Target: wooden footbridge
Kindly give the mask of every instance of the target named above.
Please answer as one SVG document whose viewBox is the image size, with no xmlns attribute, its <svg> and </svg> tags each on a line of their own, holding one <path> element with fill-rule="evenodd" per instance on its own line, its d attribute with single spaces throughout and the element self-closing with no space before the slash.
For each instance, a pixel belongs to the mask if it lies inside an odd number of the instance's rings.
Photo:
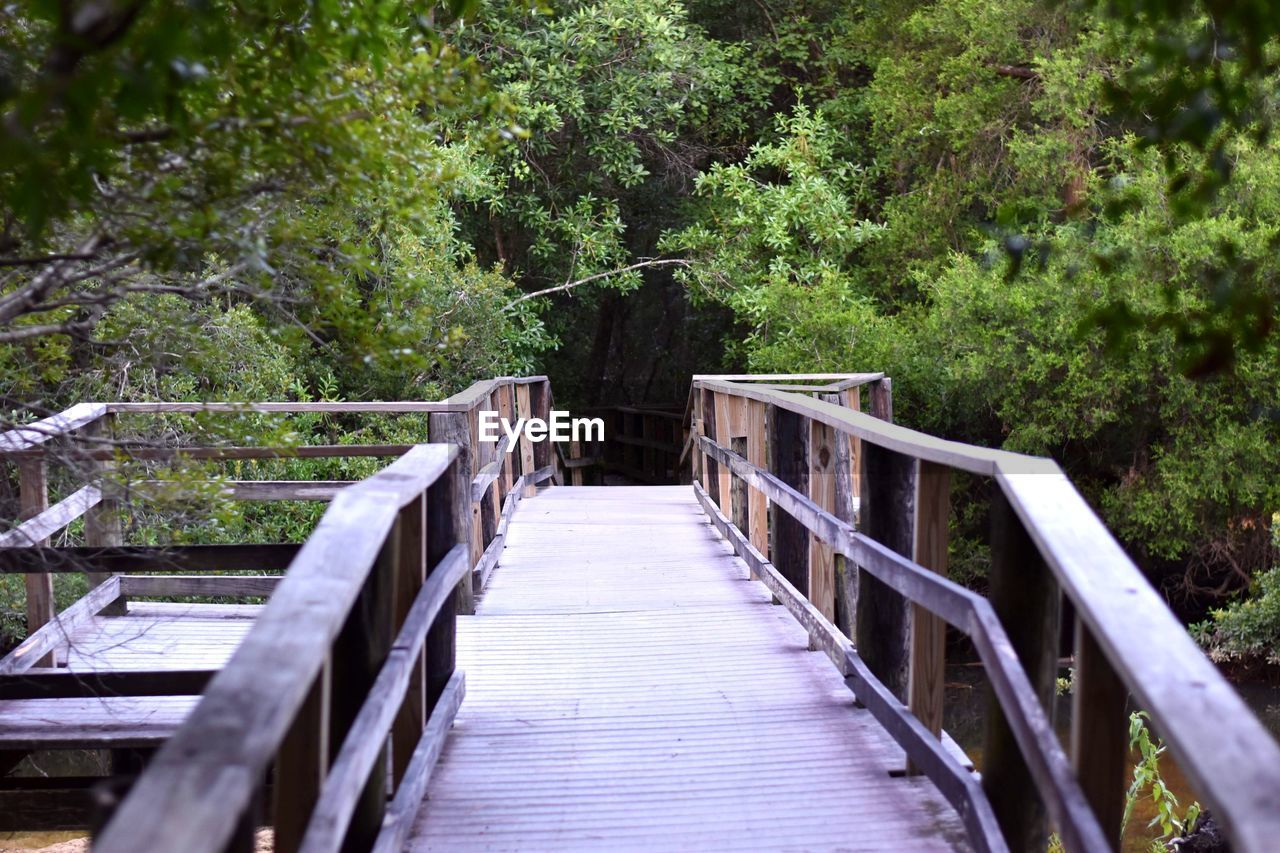
<svg viewBox="0 0 1280 853">
<path fill-rule="evenodd" d="M 1121 831 L 1129 707 L 1143 708 L 1237 851 L 1273 851 L 1280 836 L 1280 750 L 1051 461 L 943 441 L 892 424 L 891 382 L 880 374 L 695 377 L 685 412 L 630 408 L 611 412 L 604 443 L 479 442 L 478 412 L 546 417 L 552 394 L 545 377 L 485 381 L 446 401 L 383 403 L 87 403 L 0 436 L 0 452 L 19 474 L 22 518 L 0 537 L 0 571 L 25 575 L 31 636 L 0 662 L 0 770 L 0 830 L 84 826 L 99 851 L 355 850 L 772 849 L 803 850 L 1044 850 L 1050 831 L 1072 852 L 1115 849 Z M 126 545 L 121 520 L 142 484 L 124 477 L 140 462 L 358 456 L 394 459 L 359 482 L 217 480 L 212 487 L 238 501 L 328 501 L 322 518 L 302 543 Z M 124 427 L 140 418 L 247 413 L 425 414 L 429 429 L 419 444 L 262 447 L 161 447 L 132 440 Z M 947 631 L 966 639 L 987 673 L 990 697 L 979 768 L 942 731 Z M 990 503 L 990 595 L 984 598 L 946 578 L 952 494 Z M 98 775 L 39 776 L 23 770 L 48 750 L 87 750 L 110 759 Z M 1055 733 L 1052 697 L 1065 650 L 1075 674 L 1069 735 Z M 90 592 L 55 614 L 52 577 L 84 572 Z"/>
</svg>

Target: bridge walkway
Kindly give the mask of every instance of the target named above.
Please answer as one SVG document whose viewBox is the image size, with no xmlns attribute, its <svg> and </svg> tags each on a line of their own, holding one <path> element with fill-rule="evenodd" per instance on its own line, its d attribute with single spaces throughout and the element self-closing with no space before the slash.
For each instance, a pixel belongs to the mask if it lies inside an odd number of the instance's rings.
<svg viewBox="0 0 1280 853">
<path fill-rule="evenodd" d="M 901 776 L 905 753 L 854 699 L 825 655 L 809 651 L 805 630 L 767 592 L 710 524 L 690 487 L 553 487 L 521 502 L 510 526 L 505 549 L 473 616 L 459 618 L 458 666 L 467 673 L 467 693 L 410 835 L 409 850 L 724 849 L 967 850 L 962 822 L 927 778 Z"/>
</svg>

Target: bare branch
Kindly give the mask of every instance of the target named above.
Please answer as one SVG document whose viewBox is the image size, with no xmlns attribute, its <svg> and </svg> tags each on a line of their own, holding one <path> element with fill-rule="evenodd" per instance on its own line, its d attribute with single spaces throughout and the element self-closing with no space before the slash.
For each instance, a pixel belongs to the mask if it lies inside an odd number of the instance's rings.
<svg viewBox="0 0 1280 853">
<path fill-rule="evenodd" d="M 691 263 L 684 259 L 647 259 L 631 265 L 591 275 L 587 277 L 523 295 L 504 306 L 503 311 L 509 310 L 515 306 L 531 299 L 555 293 L 567 291 L 585 284 L 608 277 L 639 269 L 659 267 L 675 265 L 689 267 Z"/>
</svg>

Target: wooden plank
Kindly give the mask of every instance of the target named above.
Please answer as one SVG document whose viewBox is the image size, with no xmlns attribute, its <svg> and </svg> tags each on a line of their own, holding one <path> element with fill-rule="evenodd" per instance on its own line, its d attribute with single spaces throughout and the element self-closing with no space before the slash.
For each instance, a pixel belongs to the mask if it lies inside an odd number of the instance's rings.
<svg viewBox="0 0 1280 853">
<path fill-rule="evenodd" d="M 815 421 L 809 421 L 809 497 L 821 509 L 832 512 L 836 509 L 835 429 Z M 809 539 L 809 559 L 810 599 L 828 621 L 835 621 L 835 556 L 830 546 L 811 533 Z"/>
<path fill-rule="evenodd" d="M 93 619 L 95 615 L 114 601 L 120 594 L 119 579 L 113 579 L 92 590 L 26 639 L 0 661 L 0 675 L 21 673 L 35 666 L 59 645 L 66 642 L 68 636 L 77 627 Z"/>
<path fill-rule="evenodd" d="M 0 778 L 0 832 L 33 833 L 84 829 L 90 827 L 97 812 L 93 786 L 103 783 L 103 777 L 64 777 Z"/>
<path fill-rule="evenodd" d="M 0 433 L 0 454 L 12 454 L 35 450 L 51 439 L 68 434 L 93 422 L 107 412 L 107 407 L 100 403 L 79 403 L 62 412 L 42 419 L 22 427 Z"/>
<path fill-rule="evenodd" d="M 941 737 L 944 710 L 946 625 L 941 619 L 919 605 L 912 604 L 908 697 L 908 707 L 927 731 Z M 925 462 L 919 464 L 916 477 L 913 562 L 942 576 L 947 575 L 950 510 L 950 470 L 944 467 Z M 918 769 L 909 766 L 908 773 Z"/>
<path fill-rule="evenodd" d="M 1071 758 L 1082 788 L 1113 850 L 1119 849 L 1124 812 L 1128 748 L 1128 724 L 1127 709 L 1128 691 L 1085 626 L 1077 620 L 1073 702 L 1071 726 Z"/>
<path fill-rule="evenodd" d="M 427 577 L 442 569 L 444 561 L 457 543 L 467 541 L 469 536 L 465 473 L 462 464 L 456 464 L 430 487 L 427 497 Z M 425 648 L 426 660 L 426 707 L 431 715 L 455 669 L 457 614 L 474 612 L 474 605 L 464 610 L 463 591 L 470 597 L 471 583 L 465 579 L 456 586 L 451 602 L 446 604 L 427 632 Z"/>
<path fill-rule="evenodd" d="M 356 481 L 330 480 L 308 481 L 282 480 L 236 480 L 196 484 L 203 494 L 205 489 L 216 485 L 223 496 L 234 500 L 253 501 L 330 501 L 339 490 L 352 484 Z M 160 494 L 168 494 L 174 487 L 176 482 L 165 480 L 141 480 L 132 482 L 128 485 L 143 499 L 148 499 L 154 490 L 163 490 Z"/>
<path fill-rule="evenodd" d="M 766 421 L 767 406 L 757 401 L 748 400 L 746 404 L 747 414 L 747 437 L 746 460 L 759 468 L 767 468 L 766 447 L 767 426 Z M 751 544 L 760 554 L 769 555 L 768 517 L 767 500 L 762 492 L 756 489 L 748 489 L 748 531 Z"/>
<path fill-rule="evenodd" d="M 471 499 L 470 488 L 477 465 L 477 450 L 472 442 L 469 414 L 464 412 L 431 415 L 430 425 L 432 441 L 458 446 L 458 466 L 467 484 L 466 490 L 456 498 L 465 509 L 464 529 L 470 550 L 471 566 L 477 565 L 484 552 L 479 523 L 479 504 Z M 473 593 L 470 583 L 459 591 L 460 600 L 459 605 L 461 613 L 471 613 L 474 609 Z M 522 451 L 527 439 L 522 435 L 521 441 Z M 446 511 L 441 507 L 436 507 L 436 511 Z"/>
<path fill-rule="evenodd" d="M 215 671 L 210 669 L 108 672 L 88 673 L 63 671 L 59 670 L 0 675 L 0 700 L 79 698 L 122 696 L 187 696 L 201 694 Z"/>
<path fill-rule="evenodd" d="M 866 572 L 858 572 L 857 611 L 854 618 L 856 643 L 860 655 L 872 673 L 900 700 L 907 700 L 911 628 L 910 609 L 906 600 L 882 581 Z M 909 457 L 868 443 L 863 446 L 864 459 L 860 529 L 868 537 L 905 556 L 913 554 L 917 462 Z"/>
<path fill-rule="evenodd" d="M 108 458 L 90 463 L 102 495 L 102 500 L 92 507 L 85 519 L 85 545 L 93 547 L 118 547 L 125 543 L 119 502 L 112 494 L 116 463 Z M 108 452 L 114 451 L 114 438 L 115 414 L 108 414 L 89 425 L 84 432 L 84 440 L 87 446 L 96 446 L 101 450 Z M 109 615 L 122 615 L 127 607 L 123 596 L 110 604 L 106 611 Z M 86 576 L 89 586 L 98 586 L 110 576 L 106 573 L 90 572 Z"/>
<path fill-rule="evenodd" d="M 100 494 L 97 488 L 92 486 L 85 486 L 52 506 L 42 511 L 0 535 L 0 548 L 11 548 L 47 544 L 50 537 L 81 516 L 100 500 Z"/>
<path fill-rule="evenodd" d="M 281 580 L 281 576 L 256 576 L 234 575 L 199 577 L 140 575 L 127 575 L 120 578 L 120 593 L 126 597 L 270 597 Z"/>
<path fill-rule="evenodd" d="M 883 377 L 884 373 L 810 373 L 806 374 L 735 374 L 713 375 L 695 375 L 692 379 L 696 382 L 706 380 L 745 382 L 811 381 L 855 380 L 865 382 L 872 382 Z"/>
<path fill-rule="evenodd" d="M 990 590 L 989 599 L 1050 722 L 1053 717 L 1053 698 L 1056 684 L 1059 596 L 1058 585 L 1004 496 L 997 494 L 992 502 Z M 983 745 L 983 784 L 1011 850 L 1043 849 L 1048 836 L 1047 816 L 1043 797 L 1038 790 L 1001 703 L 990 694 Z"/>
<path fill-rule="evenodd" d="M 772 408 L 769 413 L 770 472 L 781 482 L 803 494 L 808 492 L 809 465 L 808 456 L 809 429 L 804 417 L 785 409 Z M 770 525 L 772 540 L 770 556 L 773 563 L 788 581 L 806 597 L 810 595 L 809 562 L 809 533 L 800 522 L 776 504 L 770 506 Z"/>
<path fill-rule="evenodd" d="M 18 459 L 20 510 L 20 520 L 25 522 L 41 516 L 48 508 L 47 464 L 44 455 Z M 39 574 L 29 574 L 25 576 L 26 622 L 28 635 L 33 634 L 54 618 L 54 601 L 52 576 Z M 21 526 L 15 533 L 26 536 L 33 535 Z M 35 544 L 48 546 L 50 539 L 41 537 Z M 40 665 L 53 665 L 52 657 L 42 660 Z"/>
<path fill-rule="evenodd" d="M 521 472 L 526 475 L 535 469 L 533 445 L 526 433 L 522 431 L 519 443 L 519 449 L 521 464 Z M 516 387 L 517 411 L 518 417 L 526 419 L 532 416 L 530 391 L 528 385 L 520 385 Z M 525 496 L 532 496 L 535 492 L 532 483 L 526 483 Z"/>
<path fill-rule="evenodd" d="M 551 393 L 550 382 L 545 380 L 529 384 L 530 402 L 530 409 L 533 417 L 549 422 L 551 417 Z M 533 444 L 533 458 L 535 470 L 554 465 L 551 440 L 549 439 Z"/>
<path fill-rule="evenodd" d="M 113 402 L 105 405 L 106 409 L 112 413 L 153 414 L 166 413 L 215 413 L 238 414 L 275 413 L 394 414 L 451 411 L 449 404 L 441 401 L 339 402 L 322 401 L 312 402 L 245 402 Z"/>
<path fill-rule="evenodd" d="M 426 493 L 400 510 L 400 547 L 399 572 L 395 579 L 393 598 L 393 623 L 398 631 L 402 628 L 425 581 L 427 565 L 426 558 Z M 405 697 L 400 706 L 391 734 L 393 786 L 399 786 L 418 740 L 426 723 L 425 657 L 419 652 L 412 664 L 409 683 Z"/>
<path fill-rule="evenodd" d="M 273 821 L 273 853 L 294 853 L 298 850 L 328 772 L 330 751 L 331 668 L 327 660 L 309 690 L 305 700 L 283 740 L 277 753 L 275 764 L 275 787 L 272 807 Z"/>
<path fill-rule="evenodd" d="M 164 572 L 197 572 L 239 570 L 284 571 L 299 552 L 300 546 L 292 543 L 266 543 L 262 544 L 132 546 L 107 547 L 85 546 L 46 548 L 0 548 L 0 573 L 69 573 L 94 571 L 114 574 Z"/>
<path fill-rule="evenodd" d="M 840 520 L 852 526 L 856 523 L 855 502 L 855 477 L 857 473 L 856 461 L 853 457 L 853 447 L 856 439 L 833 429 L 834 455 L 833 467 L 834 481 L 834 505 L 831 511 Z M 846 559 L 843 555 L 835 554 L 833 567 L 834 581 L 833 597 L 834 601 L 834 622 L 845 636 L 853 637 L 854 633 L 854 616 L 857 606 L 857 566 Z M 848 403 L 850 394 L 857 394 L 856 388 L 851 391 L 822 396 L 823 401 L 844 405 Z"/>
<path fill-rule="evenodd" d="M 817 420 L 864 441 L 920 459 L 987 476 L 994 476 L 1000 463 L 1013 466 L 1035 460 L 1034 458 L 999 450 L 978 447 L 941 439 L 881 420 L 872 414 L 851 411 L 841 406 L 799 394 L 761 389 L 749 385 L 711 380 L 699 380 L 699 390 L 733 394 L 755 400 Z"/>
<path fill-rule="evenodd" d="M 388 723 L 375 733 L 362 725 L 369 699 L 385 666 L 393 659 L 392 596 L 402 554 L 400 539 L 402 517 L 398 512 L 356 601 L 331 649 L 332 685 L 330 704 L 329 754 L 334 758 L 303 838 L 302 850 L 307 850 L 327 795 L 341 789 L 349 806 L 344 825 L 338 831 L 333 848 L 365 849 L 371 844 L 384 815 L 387 798 L 388 735 L 391 721 L 399 707 L 401 696 L 383 696 L 382 710 Z M 352 747 L 371 753 L 369 764 L 379 766 L 381 772 L 353 774 L 348 767 L 339 776 L 339 763 Z M 406 686 L 411 661 L 404 662 Z M 465 547 L 461 551 L 466 562 Z"/>
<path fill-rule="evenodd" d="M 728 396 L 723 394 L 713 394 L 714 416 L 712 420 L 713 437 L 716 443 L 722 447 L 729 448 L 731 444 L 731 428 L 728 401 Z M 718 488 L 716 494 L 721 511 L 728 515 L 732 515 L 731 502 L 731 495 L 732 485 L 730 472 L 722 466 L 718 466 Z"/>
<path fill-rule="evenodd" d="M 717 438 L 716 413 L 713 392 L 704 390 L 700 394 L 699 422 L 701 435 L 715 442 Z M 718 506 L 720 502 L 719 488 L 721 482 L 718 463 L 713 459 L 703 454 L 701 459 L 702 471 L 702 480 L 704 488 Z"/>
<path fill-rule="evenodd" d="M 7 750 L 150 748 L 161 744 L 173 734 L 201 700 L 195 696 L 129 697 L 106 696 L 77 699 L 42 699 L 0 700 L 0 749 Z"/>
</svg>

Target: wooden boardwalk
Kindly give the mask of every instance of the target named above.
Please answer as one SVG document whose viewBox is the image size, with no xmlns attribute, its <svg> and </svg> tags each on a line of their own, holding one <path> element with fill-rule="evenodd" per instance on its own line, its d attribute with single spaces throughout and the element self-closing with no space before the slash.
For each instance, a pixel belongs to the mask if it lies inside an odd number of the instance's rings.
<svg viewBox="0 0 1280 853">
<path fill-rule="evenodd" d="M 55 624 L 63 636 L 53 650 L 59 666 L 26 669 L 26 674 L 65 673 L 83 676 L 133 672 L 216 671 L 224 665 L 251 627 L 261 605 L 192 604 L 129 601 L 126 612 L 117 616 L 99 612 Z M 144 747 L 157 747 L 177 729 L 199 700 L 199 695 L 103 696 L 0 700 L 0 750 Z M 0 666 L 11 663 L 12 654 Z"/>
<path fill-rule="evenodd" d="M 507 533 L 507 546 L 473 617 L 459 618 L 459 668 L 467 673 L 467 695 L 413 827 L 409 850 L 611 849 L 968 850 L 960 819 L 926 778 L 900 776 L 905 754 L 865 710 L 860 710 L 827 657 L 809 650 L 805 632 L 759 583 L 749 581 L 747 568 L 709 524 L 690 487 L 552 487 L 521 503 Z"/>
</svg>

